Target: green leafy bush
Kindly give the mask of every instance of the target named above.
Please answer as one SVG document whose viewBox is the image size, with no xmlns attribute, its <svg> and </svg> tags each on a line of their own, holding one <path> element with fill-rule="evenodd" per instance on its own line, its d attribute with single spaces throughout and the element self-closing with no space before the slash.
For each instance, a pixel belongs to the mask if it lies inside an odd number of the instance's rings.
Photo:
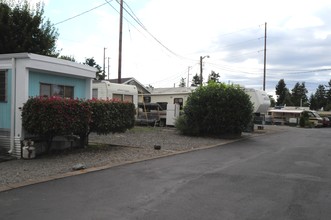
<svg viewBox="0 0 331 220">
<path fill-rule="evenodd" d="M 309 117 L 309 115 L 307 111 L 303 111 L 303 112 L 300 117 L 299 122 L 300 127 L 303 127 L 310 126 Z"/>
<path fill-rule="evenodd" d="M 90 132 L 95 132 L 98 134 L 106 134 L 118 132 L 123 132 L 130 128 L 134 127 L 135 119 L 135 107 L 133 103 L 122 102 L 114 100 L 102 100 L 94 99 L 89 101 L 88 101 L 92 111 L 92 120 L 90 124 Z"/>
<path fill-rule="evenodd" d="M 180 116 L 176 122 L 176 127 L 181 133 L 189 135 L 202 136 L 208 135 L 209 136 L 227 136 L 240 135 L 241 133 L 248 125 L 252 121 L 253 105 L 250 100 L 250 97 L 238 86 L 228 85 L 221 83 L 211 83 L 206 86 L 197 88 L 189 97 L 184 108 L 184 114 Z"/>
</svg>

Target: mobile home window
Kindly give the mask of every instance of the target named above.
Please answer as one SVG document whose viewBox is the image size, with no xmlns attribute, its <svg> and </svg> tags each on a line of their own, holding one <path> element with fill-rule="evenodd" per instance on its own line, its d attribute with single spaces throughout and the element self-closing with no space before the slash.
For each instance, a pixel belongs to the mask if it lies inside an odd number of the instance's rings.
<svg viewBox="0 0 331 220">
<path fill-rule="evenodd" d="M 7 76 L 6 71 L 0 71 L 0 102 L 6 102 L 7 100 Z"/>
<path fill-rule="evenodd" d="M 133 103 L 133 95 L 124 95 L 124 99 L 123 100 L 130 103 Z"/>
<path fill-rule="evenodd" d="M 40 86 L 40 96 L 47 97 L 53 96 L 57 96 L 65 98 L 74 98 L 74 87 L 72 86 L 57 85 L 53 84 L 49 84 L 41 83 Z"/>
<path fill-rule="evenodd" d="M 182 109 L 183 103 L 183 98 L 174 98 L 174 104 L 179 104 L 180 105 L 180 109 Z"/>
<path fill-rule="evenodd" d="M 93 98 L 97 99 L 98 97 L 98 89 L 92 89 L 92 98 Z"/>
<path fill-rule="evenodd" d="M 118 100 L 123 101 L 123 97 L 122 94 L 113 94 L 113 99 L 114 99 Z"/>
</svg>

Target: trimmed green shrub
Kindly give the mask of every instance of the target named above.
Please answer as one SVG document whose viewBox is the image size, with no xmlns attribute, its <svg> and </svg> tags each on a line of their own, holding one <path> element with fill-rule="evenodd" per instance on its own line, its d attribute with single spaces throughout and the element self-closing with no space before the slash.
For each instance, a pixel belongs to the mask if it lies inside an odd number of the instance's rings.
<svg viewBox="0 0 331 220">
<path fill-rule="evenodd" d="M 118 132 L 124 132 L 128 129 L 134 127 L 135 119 L 135 107 L 133 103 L 130 103 L 113 100 L 102 100 L 94 99 L 89 101 L 88 102 L 92 111 L 92 120 L 90 124 L 90 132 L 95 132 L 98 134 L 106 134 Z"/>
<path fill-rule="evenodd" d="M 176 122 L 176 127 L 181 133 L 189 135 L 200 136 L 226 136 L 241 135 L 242 131 L 247 127 L 252 120 L 253 106 L 248 95 L 238 86 L 228 85 L 221 83 L 209 83 L 208 85 L 197 88 L 189 97 L 184 108 L 184 114 L 180 116 Z"/>
</svg>

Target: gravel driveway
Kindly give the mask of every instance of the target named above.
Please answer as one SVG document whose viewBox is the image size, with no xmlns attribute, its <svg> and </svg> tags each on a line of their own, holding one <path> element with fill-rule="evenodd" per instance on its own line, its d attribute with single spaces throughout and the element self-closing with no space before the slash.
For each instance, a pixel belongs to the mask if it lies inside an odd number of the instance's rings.
<svg viewBox="0 0 331 220">
<path fill-rule="evenodd" d="M 89 138 L 90 147 L 83 149 L 75 149 L 49 155 L 42 155 L 30 160 L 14 160 L 0 163 L 0 191 L 11 189 L 21 186 L 77 174 L 100 169 L 104 169 L 113 166 L 174 154 L 188 151 L 227 143 L 234 140 L 229 140 L 213 138 L 190 137 L 181 135 L 173 128 L 166 128 L 137 127 L 124 133 L 107 135 L 101 135 L 91 134 Z M 78 164 L 84 165 L 86 169 L 77 171 L 73 171 L 73 166 Z M 160 145 L 162 150 L 155 150 L 153 145 Z M 254 134 L 243 134 L 243 137 L 248 136 Z"/>
</svg>

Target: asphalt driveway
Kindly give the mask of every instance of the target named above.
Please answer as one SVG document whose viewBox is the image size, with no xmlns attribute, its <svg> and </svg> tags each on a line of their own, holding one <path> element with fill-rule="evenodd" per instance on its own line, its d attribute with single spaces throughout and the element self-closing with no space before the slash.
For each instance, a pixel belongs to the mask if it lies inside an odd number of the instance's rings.
<svg viewBox="0 0 331 220">
<path fill-rule="evenodd" d="M 255 137 L 218 147 L 122 166 L 100 171 L 24 187 L 0 193 L 0 219 L 255 219 L 331 219 L 331 129 L 311 129 L 289 128 L 282 132 Z"/>
</svg>

